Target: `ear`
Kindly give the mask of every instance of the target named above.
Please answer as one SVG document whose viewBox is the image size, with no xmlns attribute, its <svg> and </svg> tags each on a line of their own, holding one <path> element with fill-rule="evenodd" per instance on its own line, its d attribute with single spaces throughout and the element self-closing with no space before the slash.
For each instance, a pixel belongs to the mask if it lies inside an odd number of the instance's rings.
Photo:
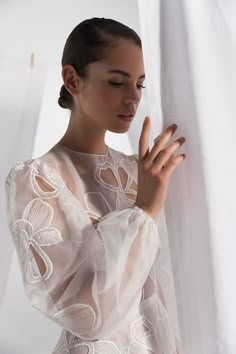
<svg viewBox="0 0 236 354">
<path fill-rule="evenodd" d="M 70 93 L 71 95 L 75 95 L 79 93 L 79 83 L 80 79 L 76 71 L 72 65 L 65 65 L 62 69 L 62 77 L 66 88 Z"/>
</svg>

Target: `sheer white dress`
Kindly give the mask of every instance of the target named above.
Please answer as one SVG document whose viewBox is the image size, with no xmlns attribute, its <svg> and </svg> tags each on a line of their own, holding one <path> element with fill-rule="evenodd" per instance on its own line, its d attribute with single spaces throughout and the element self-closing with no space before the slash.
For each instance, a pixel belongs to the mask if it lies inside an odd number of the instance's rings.
<svg viewBox="0 0 236 354">
<path fill-rule="evenodd" d="M 5 183 L 7 202 L 8 225 L 14 242 L 22 275 L 25 292 L 33 306 L 62 327 L 62 332 L 53 352 L 59 354 L 142 354 L 146 353 L 167 354 L 180 354 L 179 341 L 174 334 L 173 327 L 169 318 L 158 276 L 158 260 L 161 255 L 161 236 L 158 230 L 158 217 L 154 220 L 140 208 L 135 205 L 137 190 L 137 155 L 127 155 L 108 147 L 105 155 L 98 155 L 76 152 L 57 144 L 42 157 L 16 163 L 10 170 Z"/>
</svg>

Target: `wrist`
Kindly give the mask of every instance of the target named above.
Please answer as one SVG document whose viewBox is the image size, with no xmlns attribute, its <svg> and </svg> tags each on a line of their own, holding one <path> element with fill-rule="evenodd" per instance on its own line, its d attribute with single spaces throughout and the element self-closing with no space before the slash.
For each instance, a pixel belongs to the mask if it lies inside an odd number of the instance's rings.
<svg viewBox="0 0 236 354">
<path fill-rule="evenodd" d="M 156 215 L 157 214 L 151 211 L 150 210 L 149 208 L 142 204 L 135 202 L 134 205 L 138 206 L 140 208 L 147 214 L 155 221 Z"/>
</svg>

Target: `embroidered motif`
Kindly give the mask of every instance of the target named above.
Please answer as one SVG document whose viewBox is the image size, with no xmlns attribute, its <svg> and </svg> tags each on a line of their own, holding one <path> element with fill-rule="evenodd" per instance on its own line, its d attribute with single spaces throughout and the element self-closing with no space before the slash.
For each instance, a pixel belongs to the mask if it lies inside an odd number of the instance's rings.
<svg viewBox="0 0 236 354">
<path fill-rule="evenodd" d="M 94 222 L 98 222 L 102 215 L 106 215 L 108 213 L 112 211 L 111 207 L 106 199 L 101 193 L 97 192 L 86 192 L 84 196 L 85 201 L 86 205 L 86 211 L 88 215 Z M 100 210 L 102 210 L 104 214 L 101 214 Z"/>
<path fill-rule="evenodd" d="M 124 158 L 118 152 L 110 151 L 114 163 L 108 161 L 98 165 L 94 174 L 95 180 L 106 190 L 105 196 L 98 192 L 92 191 L 84 194 L 85 210 L 77 199 L 70 191 L 65 189 L 65 184 L 59 175 L 42 161 L 36 160 L 30 163 L 31 170 L 30 181 L 34 190 L 29 192 L 39 197 L 33 199 L 26 206 L 22 216 L 18 214 L 14 227 L 14 240 L 18 252 L 25 284 L 34 283 L 49 279 L 53 271 L 52 262 L 42 247 L 53 245 L 63 241 L 59 230 L 51 226 L 54 210 L 46 200 L 57 197 L 64 189 L 65 193 L 57 201 L 60 208 L 65 214 L 65 221 L 69 226 L 70 238 L 75 246 L 79 245 L 82 230 L 86 236 L 88 222 L 85 215 L 98 221 L 101 216 L 110 212 L 112 206 L 118 209 L 132 205 L 137 193 L 137 163 Z M 176 354 L 171 325 L 166 311 L 156 293 L 157 298 L 152 301 L 148 298 L 145 306 L 139 308 L 138 319 L 127 321 L 127 331 L 122 339 L 118 332 L 118 341 L 113 338 L 114 342 L 108 338 L 95 341 L 89 341 L 76 337 L 73 333 L 79 333 L 86 338 L 86 334 L 91 333 L 94 327 L 96 317 L 93 308 L 85 304 L 74 304 L 55 313 L 50 312 L 48 316 L 66 328 L 70 328 L 72 333 L 64 330 L 54 353 L 67 354 L 155 354 Z M 162 267 L 166 260 L 165 253 L 159 253 L 160 257 L 156 259 L 154 279 L 156 279 L 157 273 L 162 277 L 162 283 L 166 282 L 164 267 Z M 34 257 L 35 251 L 44 265 L 45 271 L 41 274 Z M 113 193 L 109 194 L 109 190 L 118 194 L 113 206 Z M 11 186 L 12 197 L 18 191 Z M 24 169 L 24 165 L 19 163 L 19 169 Z M 41 303 L 42 307 L 49 304 Z"/>
<path fill-rule="evenodd" d="M 126 347 L 122 348 L 121 353 L 124 354 L 134 354 L 155 353 L 159 354 L 157 352 L 153 351 L 152 342 L 151 340 L 153 335 L 154 335 L 152 326 L 151 325 L 148 320 L 145 316 L 140 316 L 139 318 L 133 321 L 132 322 L 130 327 L 131 335 L 132 340 L 131 341 L 128 347 Z"/>
<path fill-rule="evenodd" d="M 61 336 L 57 345 L 55 349 L 54 349 L 52 353 L 56 353 L 60 352 L 62 354 L 77 354 L 78 352 L 82 354 L 87 354 L 91 353 L 93 349 L 92 347 L 92 343 L 83 343 L 83 341 L 74 335 L 69 332 L 65 330 L 63 330 L 61 334 Z"/>
<path fill-rule="evenodd" d="M 158 295 L 156 293 L 156 297 L 155 301 L 152 301 L 152 305 L 147 306 L 141 310 L 145 313 L 145 317 L 147 317 L 151 324 L 151 327 L 155 330 L 155 335 L 153 338 L 153 346 L 158 354 L 176 354 L 175 338 L 173 334 L 173 329 L 170 322 L 166 309 L 162 303 Z"/>
<path fill-rule="evenodd" d="M 47 199 L 56 198 L 62 191 L 65 187 L 65 184 L 63 180 L 58 173 L 54 173 L 55 171 L 56 170 L 50 168 L 47 164 L 42 161 L 38 159 L 36 159 L 30 165 L 31 169 L 30 178 L 31 184 L 34 191 L 37 195 L 43 199 Z M 37 177 L 41 178 L 48 187 L 47 191 L 43 188 L 42 187 L 38 181 Z M 40 175 L 39 172 L 39 168 L 40 170 Z"/>
<path fill-rule="evenodd" d="M 98 164 L 94 173 L 95 180 L 105 188 L 117 193 L 116 206 L 117 209 L 121 209 L 128 206 L 132 205 L 136 197 L 137 193 L 137 179 L 134 172 L 138 168 L 135 161 L 130 162 L 125 159 L 119 159 L 120 161 L 118 165 L 116 161 L 117 157 L 115 156 L 114 152 L 110 151 L 111 155 L 113 159 L 113 164 L 109 161 L 107 161 L 102 164 Z"/>
<path fill-rule="evenodd" d="M 53 266 L 51 261 L 46 253 L 42 248 L 42 246 L 50 246 L 63 241 L 59 230 L 51 226 L 51 222 L 53 218 L 54 211 L 51 205 L 38 198 L 35 198 L 26 205 L 21 219 L 17 219 L 13 227 L 13 239 L 15 243 L 17 252 L 19 253 L 19 258 L 24 280 L 25 282 L 30 283 L 40 282 L 42 280 L 47 280 L 51 275 L 53 270 Z M 47 165 L 36 159 L 37 160 L 29 160 L 30 174 L 30 180 L 32 187 L 36 194 L 43 199 L 54 198 L 62 191 L 65 186 L 62 179 L 53 175 L 50 169 Z M 37 257 L 41 264 L 41 267 L 44 271 L 42 275 L 40 272 L 34 254 L 37 254 Z M 50 187 L 49 192 L 44 190 L 37 177 L 42 179 L 44 188 Z M 25 167 L 23 163 L 17 164 L 17 168 L 21 170 Z M 44 166 L 40 168 L 41 174 L 39 174 L 39 166 Z M 13 193 L 15 196 L 16 190 Z"/>
<path fill-rule="evenodd" d="M 42 279 L 47 280 L 52 273 L 53 267 L 48 255 L 44 252 L 41 246 L 49 246 L 61 242 L 62 238 L 59 230 L 50 226 L 53 216 L 53 208 L 48 204 L 37 198 L 35 198 L 27 205 L 23 213 L 22 219 L 16 220 L 13 232 L 13 236 L 17 251 L 19 252 L 19 259 L 21 259 L 21 268 L 26 282 L 32 283 L 41 281 Z M 41 276 L 32 251 L 32 247 L 35 250 L 45 265 L 45 272 Z"/>
<path fill-rule="evenodd" d="M 113 354 L 144 354 L 148 353 L 153 354 L 162 354 L 162 352 L 153 351 L 152 346 L 152 337 L 154 337 L 154 333 L 151 324 L 145 316 L 140 316 L 139 318 L 131 322 L 130 329 L 130 334 L 131 340 L 128 346 L 126 346 L 120 349 L 118 347 L 113 341 L 109 340 L 103 339 L 96 341 L 92 341 L 88 342 L 83 340 L 68 332 L 63 331 L 59 342 L 57 348 L 58 350 L 62 346 L 66 353 L 74 354 L 78 353 L 78 351 L 72 349 L 78 349 L 79 353 L 98 354 L 102 354 L 106 353 Z M 167 354 L 172 354 L 171 352 Z"/>
<path fill-rule="evenodd" d="M 73 304 L 55 313 L 52 317 L 56 322 L 64 324 L 66 323 L 69 328 L 70 328 L 72 332 L 78 332 L 83 336 L 89 333 L 94 330 L 96 320 L 96 316 L 94 311 L 92 307 L 88 305 L 84 304 Z M 70 345 L 71 347 L 71 342 L 75 342 L 77 337 L 75 335 L 74 338 L 70 338 Z M 68 341 L 67 345 L 66 349 L 68 349 Z"/>
</svg>

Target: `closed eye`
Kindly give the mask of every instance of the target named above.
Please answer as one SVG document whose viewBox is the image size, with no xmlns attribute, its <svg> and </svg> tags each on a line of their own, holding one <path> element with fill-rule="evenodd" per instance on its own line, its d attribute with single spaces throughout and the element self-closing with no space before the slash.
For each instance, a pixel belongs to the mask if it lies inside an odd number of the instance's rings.
<svg viewBox="0 0 236 354">
<path fill-rule="evenodd" d="M 121 87 L 121 86 L 125 84 L 121 82 L 121 83 L 118 82 L 108 81 L 111 85 L 117 87 Z M 137 88 L 140 89 L 145 88 L 145 86 L 141 85 L 137 85 Z"/>
<path fill-rule="evenodd" d="M 140 89 L 144 88 L 146 87 L 142 85 L 138 85 L 136 86 Z"/>
<path fill-rule="evenodd" d="M 117 87 L 124 85 L 124 83 L 121 83 L 109 81 L 110 84 L 114 86 L 119 86 Z"/>
</svg>

